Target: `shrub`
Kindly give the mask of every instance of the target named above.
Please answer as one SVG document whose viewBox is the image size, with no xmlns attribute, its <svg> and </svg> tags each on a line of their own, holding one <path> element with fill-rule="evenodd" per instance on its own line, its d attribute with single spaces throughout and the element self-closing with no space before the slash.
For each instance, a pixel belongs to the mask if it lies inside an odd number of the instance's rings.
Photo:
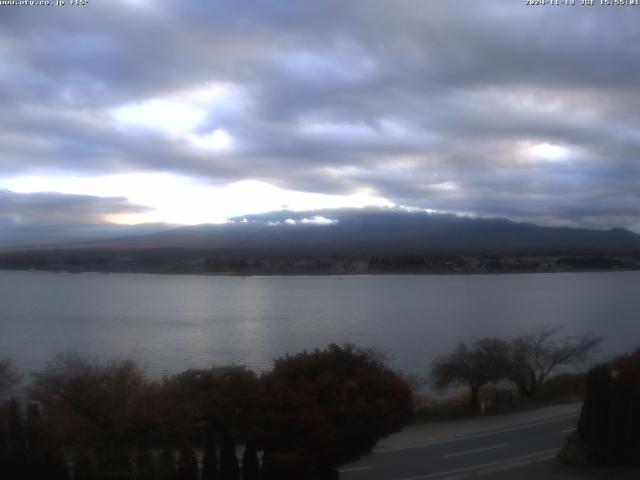
<svg viewBox="0 0 640 480">
<path fill-rule="evenodd" d="M 349 344 L 342 346 L 330 345 L 327 349 L 301 353 L 276 360 L 273 370 L 264 377 L 267 405 L 263 443 L 265 451 L 264 462 L 267 470 L 277 470 L 280 478 L 309 478 L 317 472 L 354 460 L 370 452 L 380 438 L 400 429 L 410 417 L 412 410 L 412 397 L 410 387 L 404 379 L 384 365 L 371 351 L 359 349 Z"/>
<path fill-rule="evenodd" d="M 640 429 L 640 347 L 635 352 L 618 357 L 612 364 L 604 364 L 592 368 L 587 375 L 585 398 L 578 426 L 578 435 L 586 446 L 589 459 L 593 462 L 599 464 L 640 466 L 640 438 L 637 434 Z"/>
</svg>

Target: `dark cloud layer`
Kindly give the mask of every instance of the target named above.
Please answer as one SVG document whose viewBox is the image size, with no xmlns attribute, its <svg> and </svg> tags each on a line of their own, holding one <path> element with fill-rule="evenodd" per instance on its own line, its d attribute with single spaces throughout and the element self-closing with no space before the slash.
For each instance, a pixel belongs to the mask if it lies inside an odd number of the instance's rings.
<svg viewBox="0 0 640 480">
<path fill-rule="evenodd" d="M 0 189 L 0 247 L 22 245 L 43 245 L 95 240 L 145 234 L 166 230 L 175 226 L 168 224 L 159 224 L 119 225 L 109 222 L 112 215 L 139 213 L 147 211 L 147 207 L 132 204 L 123 197 L 102 197 L 86 195 L 78 195 L 49 192 L 23 194 Z"/>
<path fill-rule="evenodd" d="M 74 195 L 49 192 L 26 194 L 15 193 L 7 190 L 0 190 L 0 221 L 23 225 L 93 224 L 108 222 L 108 216 L 131 213 L 141 213 L 149 208 L 132 204 L 122 197 L 101 197 L 85 195 Z"/>
<path fill-rule="evenodd" d="M 307 2 L 259 0 L 250 4 L 234 1 L 153 2 L 117 0 L 76 8 L 0 7 L 0 177 L 37 171 L 95 173 L 135 170 L 166 171 L 205 178 L 216 183 L 252 178 L 299 190 L 348 194 L 364 188 L 399 204 L 446 211 L 500 216 L 555 225 L 602 227 L 620 226 L 640 229 L 640 170 L 637 154 L 640 146 L 640 7 L 564 6 L 526 7 L 521 2 L 460 0 L 429 2 L 418 0 L 368 0 Z M 124 105 L 171 97 L 212 82 L 224 83 L 235 91 L 231 108 L 211 105 L 195 131 L 205 134 L 221 128 L 234 138 L 235 149 L 203 153 L 158 132 L 127 130 L 115 123 L 110 112 Z"/>
</svg>

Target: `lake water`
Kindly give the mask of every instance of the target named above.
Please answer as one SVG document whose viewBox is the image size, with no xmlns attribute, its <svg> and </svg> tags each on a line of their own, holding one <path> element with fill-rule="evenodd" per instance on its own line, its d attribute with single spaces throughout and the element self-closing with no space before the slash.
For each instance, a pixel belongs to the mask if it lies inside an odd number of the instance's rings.
<svg viewBox="0 0 640 480">
<path fill-rule="evenodd" d="M 393 353 L 392 365 L 412 373 L 425 373 L 434 357 L 451 349 L 459 341 L 468 341 L 477 336 L 510 336 L 542 323 L 564 325 L 563 334 L 571 335 L 592 331 L 605 337 L 600 358 L 626 351 L 640 344 L 640 272 L 558 274 L 479 275 L 252 277 L 180 276 L 141 274 L 57 273 L 0 271 L 0 357 L 10 357 L 24 370 L 40 369 L 56 353 L 72 350 L 101 358 L 134 357 L 152 375 L 175 372 L 186 368 L 237 363 L 260 370 L 270 367 L 274 358 L 290 352 L 326 346 L 329 342 L 353 342 L 363 346 L 378 346 Z"/>
</svg>

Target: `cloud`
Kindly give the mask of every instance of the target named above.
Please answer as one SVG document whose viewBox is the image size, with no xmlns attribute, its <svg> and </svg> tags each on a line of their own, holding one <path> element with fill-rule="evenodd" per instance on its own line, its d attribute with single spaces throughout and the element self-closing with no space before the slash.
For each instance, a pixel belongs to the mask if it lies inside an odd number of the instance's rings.
<svg viewBox="0 0 640 480">
<path fill-rule="evenodd" d="M 0 220 L 13 224 L 23 225 L 95 224 L 108 222 L 111 216 L 148 211 L 147 207 L 130 204 L 124 197 L 100 197 L 85 195 L 75 195 L 43 192 L 39 193 L 16 193 L 6 190 L 0 190 Z"/>
<path fill-rule="evenodd" d="M 0 28 L 0 177 L 45 173 L 100 175 L 133 172 L 166 172 L 220 185 L 249 180 L 266 182 L 282 189 L 347 196 L 364 190 L 391 203 L 443 211 L 504 216 L 517 220 L 591 227 L 640 227 L 640 165 L 637 160 L 640 143 L 640 63 L 640 31 L 630 9 L 601 7 L 531 8 L 503 1 L 468 1 L 370 0 L 307 2 L 257 0 L 249 6 L 230 1 L 154 2 L 123 0 L 75 9 L 3 8 Z M 99 218 L 101 214 L 88 214 L 87 220 Z"/>
</svg>

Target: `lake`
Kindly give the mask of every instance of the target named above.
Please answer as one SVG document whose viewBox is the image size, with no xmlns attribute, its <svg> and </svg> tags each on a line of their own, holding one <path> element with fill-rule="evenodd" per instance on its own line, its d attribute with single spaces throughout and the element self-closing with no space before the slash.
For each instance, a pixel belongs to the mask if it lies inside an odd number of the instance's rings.
<svg viewBox="0 0 640 480">
<path fill-rule="evenodd" d="M 273 359 L 286 353 L 326 346 L 329 342 L 353 342 L 363 346 L 378 346 L 393 353 L 392 365 L 412 373 L 425 373 L 434 357 L 451 349 L 459 341 L 468 341 L 478 336 L 511 336 L 542 323 L 564 325 L 563 334 L 572 335 L 591 331 L 605 336 L 600 358 L 626 351 L 640 344 L 640 272 L 473 275 L 308 276 L 238 277 L 84 273 L 80 274 L 0 271 L 0 357 L 11 357 L 23 372 L 41 368 L 57 353 L 71 350 L 101 358 L 128 357 L 136 359 L 153 376 L 193 367 L 242 363 L 259 370 L 270 368 Z"/>
</svg>

